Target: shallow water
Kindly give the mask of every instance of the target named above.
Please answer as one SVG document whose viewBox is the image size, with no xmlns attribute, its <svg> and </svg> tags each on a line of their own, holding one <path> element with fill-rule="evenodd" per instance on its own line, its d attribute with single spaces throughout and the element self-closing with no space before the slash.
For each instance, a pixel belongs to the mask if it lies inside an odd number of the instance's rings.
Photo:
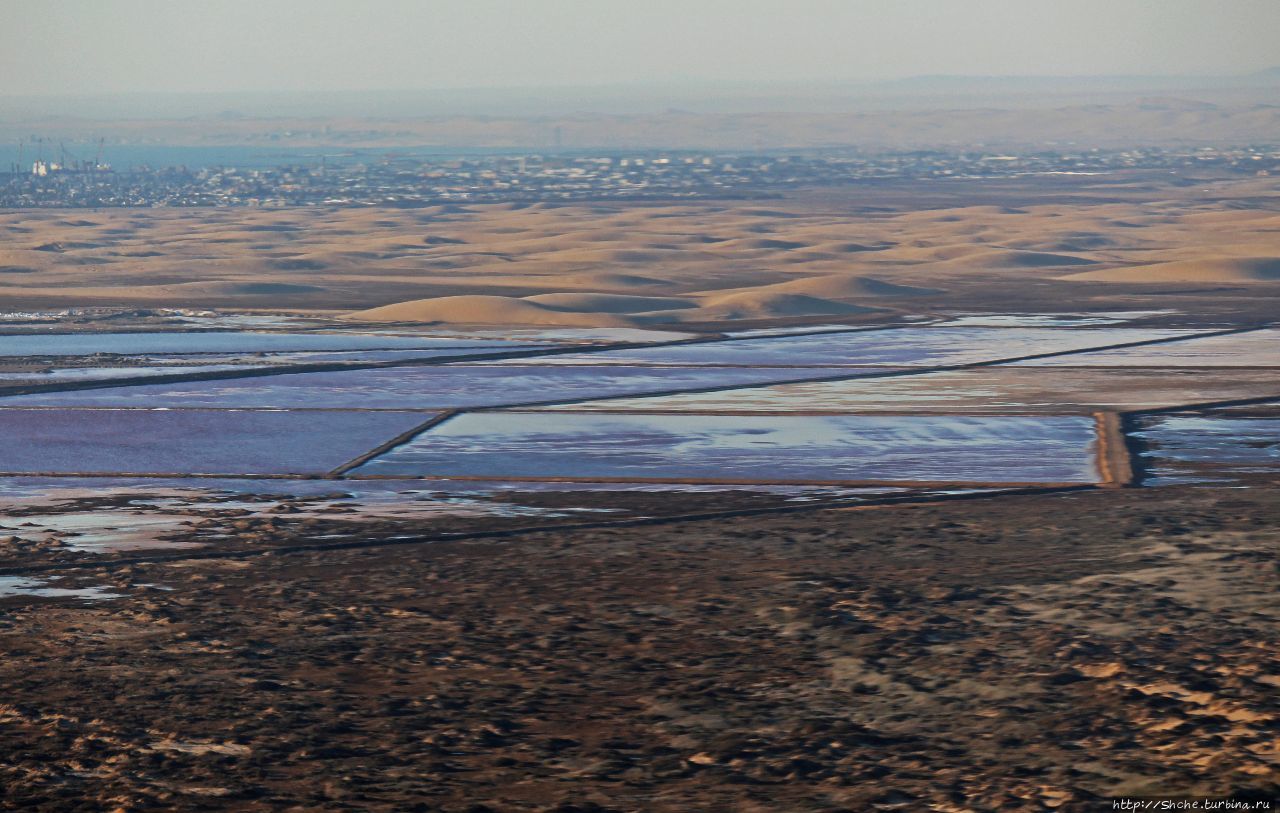
<svg viewBox="0 0 1280 813">
<path fill-rule="evenodd" d="M 525 345 L 513 344 L 508 346 L 454 347 L 435 349 L 244 353 L 240 354 L 189 353 L 159 354 L 119 358 L 110 366 L 48 366 L 36 371 L 0 372 L 0 383 L 20 383 L 39 384 L 140 378 L 154 376 L 194 375 L 230 371 L 246 371 L 292 365 L 424 361 L 518 351 L 533 351 L 547 349 L 548 345 Z"/>
<path fill-rule="evenodd" d="M 1163 415 L 1141 419 L 1135 436 L 1148 447 L 1142 454 L 1148 470 L 1154 478 L 1230 479 L 1230 475 L 1280 473 L 1280 417 L 1245 417 L 1190 415 Z"/>
<path fill-rule="evenodd" d="M 352 472 L 356 475 L 425 476 L 721 479 L 851 481 L 1095 482 L 1098 478 L 1093 455 L 1094 423 L 1087 417 L 892 417 L 698 416 L 565 414 L 549 413 L 474 413 L 457 416 Z"/>
<path fill-rule="evenodd" d="M 0 372 L 0 382 L 11 383 L 21 382 L 35 384 L 82 381 L 101 381 L 123 378 L 135 378 L 144 376 L 197 374 L 244 369 L 249 366 L 262 366 L 260 360 L 257 365 L 248 365 L 236 363 L 218 364 L 196 364 L 166 365 L 144 364 L 137 366 L 87 367 L 51 367 L 38 372 L 27 371 L 17 372 Z"/>
<path fill-rule="evenodd" d="M 1015 366 L 995 366 L 883 378 L 856 378 L 838 381 L 794 383 L 722 390 L 715 392 L 598 400 L 545 408 L 557 411 L 637 411 L 750 413 L 798 412 L 863 413 L 886 412 L 1031 414 L 1146 409 L 1209 401 L 1258 397 L 1277 390 L 1277 378 L 1268 371 L 1191 369 L 1144 370 L 1035 368 Z"/>
<path fill-rule="evenodd" d="M 33 481 L 24 489 L 10 488 L 3 501 L 7 514 L 0 514 L 0 537 L 15 536 L 37 549 L 103 554 L 129 550 L 194 548 L 235 538 L 228 524 L 251 518 L 284 519 L 291 523 L 318 518 L 354 522 L 377 520 L 423 520 L 435 517 L 534 517 L 559 518 L 585 513 L 609 513 L 617 509 L 576 507 L 546 508 L 485 499 L 482 495 L 449 494 L 421 488 L 422 481 L 405 481 L 396 488 L 343 488 L 344 484 L 331 481 L 321 494 L 263 494 L 263 481 L 238 481 L 242 496 L 222 490 L 163 485 L 148 488 L 147 481 L 138 481 L 137 487 L 109 485 L 75 489 L 62 487 L 58 480 L 44 479 L 38 489 Z M 99 506 L 85 509 L 83 499 L 90 498 Z M 115 505 L 103 505 L 103 500 L 118 500 Z"/>
<path fill-rule="evenodd" d="M 306 333 L 169 331 L 165 332 L 69 333 L 0 335 L 0 356 L 21 356 L 92 355 L 96 353 L 109 353 L 126 355 L 164 353 L 226 353 L 427 349 L 440 349 L 448 347 L 508 347 L 511 343 L 501 339 L 486 338 L 468 339 L 311 332 Z"/>
<path fill-rule="evenodd" d="M 228 410 L 0 409 L 0 472 L 19 473 L 67 472 L 320 474 L 333 469 L 432 417 L 427 412 L 264 412 Z"/>
<path fill-rule="evenodd" d="M 18 596 L 34 596 L 56 598 L 70 598 L 91 601 L 96 601 L 120 598 L 123 594 L 110 592 L 106 587 L 56 588 L 46 586 L 47 580 L 10 576 L 0 576 L 0 598 Z"/>
<path fill-rule="evenodd" d="M 747 365 L 810 366 L 870 365 L 875 366 L 942 366 L 973 363 L 1045 353 L 1079 350 L 1121 343 L 1189 335 L 1195 331 L 1104 328 L 1071 330 L 1046 328 L 990 328 L 941 326 L 901 328 L 856 332 L 763 337 L 630 350 L 617 350 L 586 354 L 570 354 L 516 360 L 508 363 L 528 365 L 590 364 Z"/>
<path fill-rule="evenodd" d="M 355 524 L 351 528 L 315 538 L 343 538 L 362 533 L 358 524 L 367 521 L 423 521 L 435 518 L 507 518 L 534 517 L 550 519 L 618 512 L 625 509 L 578 506 L 541 507 L 491 498 L 507 490 L 546 491 L 550 485 L 585 493 L 595 491 L 722 491 L 723 487 L 626 484 L 518 484 L 404 481 L 217 481 L 219 488 L 202 489 L 203 480 L 137 480 L 135 485 L 120 485 L 120 480 L 72 481 L 73 488 L 54 478 L 0 478 L 6 515 L 0 515 L 0 537 L 18 536 L 37 550 L 60 550 L 99 554 L 139 550 L 197 548 L 234 539 L 230 524 L 247 519 L 276 518 L 292 523 L 319 518 Z M 893 488 L 754 487 L 741 489 L 769 493 L 796 501 L 857 497 L 870 498 L 908 492 Z M 82 501 L 90 497 L 99 507 L 87 508 Z"/>
<path fill-rule="evenodd" d="M 673 491 L 697 493 L 724 491 L 724 486 L 688 484 L 525 482 L 504 481 L 389 479 L 365 480 L 352 479 L 322 480 L 208 478 L 50 477 L 11 476 L 0 478 L 0 496 L 7 505 L 47 505 L 63 501 L 117 494 L 134 494 L 151 500 L 157 495 L 170 494 L 174 499 L 190 500 L 225 499 L 236 494 L 251 497 L 254 503 L 292 497 L 310 498 L 327 497 L 335 501 L 378 502 L 420 496 L 425 499 L 460 495 L 482 497 L 509 492 L 658 492 Z M 799 498 L 874 496 L 909 492 L 905 489 L 886 487 L 854 488 L 774 484 L 733 486 L 739 490 Z"/>
<path fill-rule="evenodd" d="M 736 338 L 774 337 L 792 335 L 802 335 L 814 333 L 840 332 L 855 331 L 860 327 L 856 325 L 831 324 L 793 327 L 758 328 L 754 329 L 725 331 L 723 335 Z M 864 330 L 866 326 L 862 326 Z"/>
<path fill-rule="evenodd" d="M 264 408 L 294 409 L 311 408 L 421 409 L 494 406 L 705 388 L 848 374 L 853 372 L 836 368 L 805 368 L 797 370 L 738 368 L 674 368 L 595 366 L 443 365 L 315 373 L 287 374 L 231 380 L 161 384 L 16 396 L 0 399 L 2 405 Z"/>
<path fill-rule="evenodd" d="M 523 352 L 549 349 L 551 345 L 510 343 L 502 345 L 489 345 L 481 347 L 454 347 L 396 350 L 375 350 L 299 352 L 257 354 L 246 361 L 258 358 L 274 364 L 310 364 L 344 362 L 370 362 L 449 358 L 512 352 Z"/>
<path fill-rule="evenodd" d="M 198 547 L 199 543 L 168 540 L 162 537 L 189 530 L 182 523 L 192 520 L 191 515 L 175 514 L 145 514 L 125 509 L 103 509 L 98 511 L 61 513 L 44 515 L 27 515 L 11 518 L 0 517 L 0 533 L 26 537 L 32 535 L 55 535 L 61 538 L 65 549 L 84 552 L 100 553 L 113 551 L 179 547 Z"/>
<path fill-rule="evenodd" d="M 1018 366 L 1086 366 L 1109 367 L 1239 367 L 1243 366 L 1280 367 L 1280 329 L 1266 329 L 1238 334 L 1189 339 L 1182 341 L 1142 347 L 1084 353 L 1076 355 L 1020 362 Z"/>
<path fill-rule="evenodd" d="M 1116 325 L 1147 318 L 1177 313 L 1178 311 L 1166 309 L 1137 311 L 1096 313 L 1008 314 L 970 314 L 956 315 L 945 323 L 950 326 L 979 327 L 1076 327 Z"/>
<path fill-rule="evenodd" d="M 637 328 L 505 328 L 498 330 L 428 327 L 416 328 L 401 327 L 369 329 L 362 328 L 362 332 L 407 334 L 418 333 L 461 339 L 472 338 L 496 338 L 519 341 L 578 343 L 585 342 L 614 342 L 659 343 L 694 338 L 699 334 Z"/>
<path fill-rule="evenodd" d="M 236 314 L 211 312 L 199 314 L 162 314 L 171 321 L 190 325 L 193 328 L 254 330 L 255 329 L 296 328 L 322 326 L 326 323 L 313 317 L 278 314 Z"/>
</svg>

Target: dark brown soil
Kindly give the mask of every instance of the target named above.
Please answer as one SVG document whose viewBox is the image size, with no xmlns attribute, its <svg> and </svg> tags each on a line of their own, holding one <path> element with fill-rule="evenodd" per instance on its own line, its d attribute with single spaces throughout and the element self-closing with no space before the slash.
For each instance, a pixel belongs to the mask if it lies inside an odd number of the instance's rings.
<svg viewBox="0 0 1280 813">
<path fill-rule="evenodd" d="M 110 585 L 126 597 L 96 604 L 12 598 L 0 606 L 0 807 L 31 811 L 172 810 L 297 811 L 754 811 L 1088 809 L 1113 793 L 1280 792 L 1275 733 L 1280 714 L 1280 603 L 1276 597 L 1280 495 L 1271 482 L 1250 489 L 1117 490 L 805 513 L 517 537 L 501 542 L 454 542 L 79 570 L 64 583 Z"/>
</svg>

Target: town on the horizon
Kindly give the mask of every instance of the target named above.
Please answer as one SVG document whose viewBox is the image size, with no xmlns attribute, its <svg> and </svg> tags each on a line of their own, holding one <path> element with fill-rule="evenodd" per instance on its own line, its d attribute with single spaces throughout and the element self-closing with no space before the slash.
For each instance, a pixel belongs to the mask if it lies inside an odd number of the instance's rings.
<svg viewBox="0 0 1280 813">
<path fill-rule="evenodd" d="M 101 147 L 94 160 L 36 160 L 28 166 L 14 161 L 0 177 L 0 208 L 76 208 L 172 206 L 425 206 L 443 203 L 558 202 L 620 199 L 656 200 L 777 195 L 786 189 L 903 180 L 979 179 L 1090 175 L 1139 171 L 1213 172 L 1224 176 L 1266 176 L 1280 172 L 1280 142 L 1267 145 L 1038 150 L 1015 154 L 971 148 L 959 150 L 862 151 L 848 148 L 819 151 L 733 154 L 686 151 L 599 151 L 423 157 L 389 151 L 380 156 L 359 155 L 335 160 L 285 161 L 274 167 L 137 165 L 119 169 L 103 161 Z"/>
</svg>

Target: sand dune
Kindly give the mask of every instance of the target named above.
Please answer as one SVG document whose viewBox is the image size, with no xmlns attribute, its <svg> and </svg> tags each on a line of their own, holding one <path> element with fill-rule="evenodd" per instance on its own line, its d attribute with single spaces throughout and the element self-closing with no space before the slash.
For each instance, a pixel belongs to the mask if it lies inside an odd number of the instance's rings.
<svg viewBox="0 0 1280 813">
<path fill-rule="evenodd" d="M 91 304 L 357 312 L 399 302 L 395 317 L 438 321 L 572 326 L 715 322 L 820 319 L 890 303 L 895 311 L 966 310 L 998 288 L 1048 309 L 1061 309 L 1080 287 L 1057 277 L 1088 280 L 1245 282 L 1275 278 L 1280 215 L 1232 208 L 1214 198 L 1188 208 L 1183 197 L 1202 193 L 1197 187 L 1124 188 L 1101 202 L 1096 184 L 1065 197 L 1034 205 L 1021 204 L 1023 192 L 1000 191 L 1008 200 L 926 189 L 927 202 L 892 196 L 870 207 L 864 193 L 807 195 L 760 203 L 697 201 L 657 205 L 439 206 L 422 209 L 246 210 L 105 210 L 82 214 L 23 212 L 0 213 L 0 229 L 13 238 L 0 248 L 0 270 L 0 281 L 0 310 L 29 310 Z M 1242 201 L 1273 194 L 1274 179 L 1247 179 L 1231 187 Z"/>
<path fill-rule="evenodd" d="M 775 290 L 755 290 L 707 298 L 698 311 L 689 313 L 688 320 L 696 317 L 701 320 L 718 319 L 730 320 L 855 314 L 872 312 L 880 309 L 833 301 L 828 299 L 795 293 L 779 292 Z"/>
<path fill-rule="evenodd" d="M 687 259 L 685 250 L 654 249 L 586 249 L 575 248 L 562 250 L 551 255 L 556 259 L 567 264 L 652 264 L 675 259 Z"/>
<path fill-rule="evenodd" d="M 563 277 L 564 281 L 574 286 L 591 287 L 602 289 L 628 289 L 643 288 L 669 285 L 667 281 L 653 277 L 630 274 L 596 272 L 592 273 L 570 275 Z"/>
<path fill-rule="evenodd" d="M 328 264 L 317 260 L 303 257 L 288 257 L 270 260 L 267 264 L 274 269 L 290 271 L 317 271 L 328 269 Z"/>
<path fill-rule="evenodd" d="M 611 326 L 631 326 L 633 322 L 621 316 L 597 313 L 582 313 L 555 309 L 519 298 L 487 295 L 464 295 L 408 301 L 348 314 L 348 318 L 361 321 L 372 321 L 491 325 L 542 325 L 588 327 Z"/>
<path fill-rule="evenodd" d="M 202 282 L 180 284 L 162 287 L 168 291 L 179 291 L 190 294 L 225 295 L 291 295 L 324 292 L 325 288 L 321 286 L 291 283 L 269 282 L 235 282 L 227 281 L 206 283 Z"/>
<path fill-rule="evenodd" d="M 682 297 L 662 297 L 592 292 L 559 292 L 522 297 L 482 296 L 441 297 L 394 304 L 350 314 L 353 319 L 498 324 L 614 326 L 629 318 L 631 324 L 657 324 L 669 322 L 704 322 L 858 314 L 883 310 L 843 299 L 912 297 L 940 293 L 934 289 L 899 285 L 868 277 L 845 275 L 822 275 L 757 286 L 705 291 Z"/>
<path fill-rule="evenodd" d="M 841 254 L 852 254 L 882 251 L 892 247 L 892 244 L 867 244 L 855 242 L 837 242 L 818 243 L 812 247 L 816 250 L 828 253 Z"/>
<path fill-rule="evenodd" d="M 284 298 L 305 303 L 310 296 L 327 293 L 329 289 L 322 286 L 266 281 L 245 280 L 241 281 L 205 281 L 136 286 L 95 285 L 77 288 L 77 295 L 83 300 L 106 305 L 125 305 L 131 302 L 151 304 L 166 302 L 183 302 L 199 308 L 212 301 L 221 302 L 241 300 L 247 304 L 266 298 L 277 300 Z M 29 295 L 56 295 L 60 289 L 29 286 L 24 288 Z"/>
<path fill-rule="evenodd" d="M 700 302 L 675 297 L 645 297 L 607 294 L 560 293 L 539 295 L 523 298 L 479 295 L 442 297 L 404 302 L 349 314 L 348 318 L 364 321 L 389 321 L 476 324 L 590 326 L 602 327 L 665 323 L 839 315 L 867 313 L 878 309 L 803 294 L 772 290 L 746 290 L 704 297 Z"/>
<path fill-rule="evenodd" d="M 937 289 L 900 285 L 874 278 L 861 276 L 831 275 L 808 278 L 787 282 L 765 287 L 759 290 L 806 294 L 826 298 L 893 297 L 912 297 L 940 293 Z"/>
<path fill-rule="evenodd" d="M 772 238 L 748 238 L 744 239 L 727 241 L 717 245 L 717 249 L 725 249 L 741 251 L 779 250 L 786 251 L 810 247 L 806 243 Z"/>
<path fill-rule="evenodd" d="M 751 293 L 772 294 L 801 294 L 826 299 L 846 299 L 872 297 L 910 297 L 940 293 L 937 289 L 900 285 L 869 277 L 835 274 L 795 279 L 775 284 L 728 290 L 703 292 L 704 297 Z"/>
<path fill-rule="evenodd" d="M 1135 283 L 1230 282 L 1240 283 L 1280 281 L 1280 258 L 1270 257 L 1228 258 L 1208 260 L 1188 260 L 1109 269 L 1068 275 L 1060 278 L 1066 280 Z"/>
<path fill-rule="evenodd" d="M 1055 253 L 997 248 L 967 247 L 971 250 L 957 250 L 950 252 L 952 256 L 944 258 L 947 265 L 973 268 L 1004 269 L 1011 270 L 1093 265 L 1096 261 L 1081 257 Z"/>
<path fill-rule="evenodd" d="M 1035 239 L 1020 241 L 1010 244 L 1013 248 L 1036 252 L 1058 253 L 1062 252 L 1075 253 L 1082 253 L 1119 246 L 1134 247 L 1136 242 L 1131 238 L 1121 241 L 1105 235 L 1094 233 L 1075 233 L 1061 235 L 1052 239 Z"/>
<path fill-rule="evenodd" d="M 39 251 L 61 253 L 69 250 L 84 249 L 93 249 L 105 247 L 105 243 L 93 242 L 51 242 L 42 244 L 34 247 L 34 250 Z"/>
<path fill-rule="evenodd" d="M 596 293 L 555 293 L 527 297 L 522 300 L 558 311 L 588 313 L 629 314 L 698 307 L 696 303 L 682 298 L 666 297 L 651 297 Z"/>
</svg>

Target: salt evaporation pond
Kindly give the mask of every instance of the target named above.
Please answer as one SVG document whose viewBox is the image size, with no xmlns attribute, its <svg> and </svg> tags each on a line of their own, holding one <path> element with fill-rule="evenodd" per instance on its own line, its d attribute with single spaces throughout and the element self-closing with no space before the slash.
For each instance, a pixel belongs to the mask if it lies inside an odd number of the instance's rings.
<svg viewBox="0 0 1280 813">
<path fill-rule="evenodd" d="M 265 361 L 275 364 L 300 364 L 395 361 L 460 357 L 513 352 L 539 351 L 549 349 L 549 345 L 512 344 L 500 346 L 428 348 L 422 349 L 398 350 L 316 351 L 258 354 L 241 358 L 246 362 L 258 362 Z"/>
<path fill-rule="evenodd" d="M 89 367 L 56 367 L 18 372 L 0 372 L 0 383 L 15 382 L 30 384 L 55 383 L 81 381 L 100 381 L 158 375 L 175 375 L 200 374 L 245 369 L 244 364 L 174 365 L 152 365 L 141 366 Z"/>
<path fill-rule="evenodd" d="M 557 411 L 769 413 L 779 412 L 850 413 L 887 412 L 997 414 L 1033 414 L 1148 409 L 1215 400 L 1246 399 L 1276 391 L 1276 377 L 1271 371 L 1190 369 L 1146 370 L 1047 368 L 994 366 L 891 377 L 847 379 L 746 387 L 712 392 L 604 399 L 546 408 Z"/>
<path fill-rule="evenodd" d="M 1099 480 L 1093 455 L 1094 421 L 1087 417 L 1042 417 L 702 416 L 612 415 L 549 413 L 471 413 L 458 416 L 354 470 L 353 475 L 578 478 L 643 478 L 785 481 L 1024 482 L 1087 483 Z"/>
<path fill-rule="evenodd" d="M 1018 364 L 1028 366 L 1162 367 L 1280 367 L 1280 330 L 1266 329 L 1243 333 L 1195 338 L 1164 344 L 1085 353 L 1077 355 L 1027 361 Z"/>
<path fill-rule="evenodd" d="M 279 411 L 106 409 L 0 409 L 0 473 L 99 473 L 322 474 L 423 423 L 433 415 L 428 412 L 322 412 L 300 413 Z"/>
<path fill-rule="evenodd" d="M 0 372 L 0 384 L 11 382 L 17 385 L 38 385 L 51 383 L 104 381 L 162 376 L 185 376 L 232 371 L 246 371 L 287 365 L 401 362 L 461 358 L 498 352 L 541 350 L 544 346 L 514 345 L 509 347 L 459 348 L 404 350 L 339 351 L 236 354 L 155 354 L 138 357 L 121 357 L 114 366 L 51 366 L 17 372 Z"/>
<path fill-rule="evenodd" d="M 1121 324 L 1147 318 L 1178 313 L 1174 309 L 1135 311 L 1084 313 L 1001 314 L 988 313 L 984 314 L 962 314 L 951 317 L 946 324 L 953 326 L 996 327 L 1079 327 Z"/>
<path fill-rule="evenodd" d="M 238 379 L 135 386 L 14 396 L 0 400 L 5 406 L 210 407 L 226 408 L 247 407 L 291 409 L 316 408 L 422 409 L 527 404 L 679 390 L 688 390 L 851 374 L 840 368 L 804 368 L 800 369 L 601 367 L 443 365 L 314 373 L 285 374 Z"/>
<path fill-rule="evenodd" d="M 387 327 L 361 324 L 359 332 L 369 334 L 400 335 L 428 335 L 453 339 L 492 338 L 519 341 L 550 342 L 575 344 L 588 343 L 658 343 L 696 338 L 698 334 L 639 328 L 626 328 L 610 327 L 588 328 L 548 327 L 537 328 L 525 327 L 505 327 L 500 329 L 464 328 L 451 329 L 446 326 L 405 326 Z"/>
<path fill-rule="evenodd" d="M 599 364 L 831 366 L 848 365 L 939 366 L 966 364 L 1047 353 L 1072 351 L 1124 343 L 1193 335 L 1195 331 L 1112 328 L 1084 329 L 939 327 L 897 328 L 853 332 L 776 336 L 645 348 L 559 355 L 515 360 L 510 363 L 532 365 Z"/>
<path fill-rule="evenodd" d="M 818 325 L 745 329 L 724 331 L 723 335 L 734 338 L 744 338 L 777 337 L 793 335 L 801 335 L 817 333 L 850 332 L 856 332 L 860 330 L 875 330 L 884 329 L 880 327 L 860 327 L 852 325 L 831 324 Z"/>
<path fill-rule="evenodd" d="M 126 355 L 204 353 L 300 352 L 413 349 L 476 348 L 510 349 L 518 343 L 497 339 L 447 339 L 428 337 L 309 332 L 304 333 L 237 332 L 170 332 L 79 333 L 0 335 L 0 356 L 76 356 L 106 353 Z"/>
<path fill-rule="evenodd" d="M 1230 478 L 1231 475 L 1254 474 L 1280 474 L 1280 417 L 1239 417 L 1222 414 L 1212 415 L 1173 414 L 1146 417 L 1139 420 L 1135 435 L 1147 448 L 1142 454 L 1146 467 L 1157 483 Z"/>
<path fill-rule="evenodd" d="M 136 495 L 140 500 L 170 499 L 199 502 L 211 499 L 216 507 L 224 500 L 241 496 L 263 502 L 293 498 L 347 500 L 363 505 L 433 499 L 457 495 L 482 498 L 512 492 L 723 492 L 725 487 L 716 485 L 607 482 L 588 483 L 451 480 L 423 481 L 415 478 L 314 480 L 258 478 L 249 479 L 225 478 L 140 477 L 10 476 L 0 478 L 0 495 L 11 503 L 48 505 L 75 499 Z M 809 500 L 822 497 L 873 498 L 889 495 L 920 494 L 920 490 L 897 487 L 832 487 L 778 484 L 737 485 L 733 489 Z"/>
</svg>

